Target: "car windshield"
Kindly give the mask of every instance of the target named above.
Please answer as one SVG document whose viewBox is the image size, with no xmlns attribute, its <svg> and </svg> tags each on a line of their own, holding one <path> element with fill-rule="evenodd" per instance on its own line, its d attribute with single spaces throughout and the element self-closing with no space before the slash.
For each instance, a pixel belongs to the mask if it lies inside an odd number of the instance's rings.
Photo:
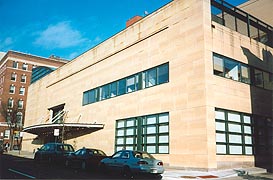
<svg viewBox="0 0 273 180">
<path fill-rule="evenodd" d="M 134 157 L 143 159 L 147 158 L 150 159 L 154 159 L 154 158 L 151 154 L 144 152 L 134 151 Z"/>
<path fill-rule="evenodd" d="M 70 152 L 74 152 L 74 150 L 72 146 L 68 145 L 63 145 L 63 151 Z"/>
</svg>

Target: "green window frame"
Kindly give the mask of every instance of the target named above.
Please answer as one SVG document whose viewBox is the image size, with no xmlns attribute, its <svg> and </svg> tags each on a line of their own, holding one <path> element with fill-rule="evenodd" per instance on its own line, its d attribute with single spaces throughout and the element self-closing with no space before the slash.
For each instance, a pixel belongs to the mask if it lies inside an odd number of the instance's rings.
<svg viewBox="0 0 273 180">
<path fill-rule="evenodd" d="M 131 118 L 118 120 L 116 122 L 115 150 L 117 151 L 123 149 L 138 150 L 142 150 L 152 154 L 169 154 L 169 113 L 159 113 L 161 114 L 156 114 Z"/>
<path fill-rule="evenodd" d="M 218 155 L 253 155 L 253 123 L 252 116 L 249 114 L 233 111 L 216 108 L 215 110 L 216 136 L 216 151 Z"/>
</svg>

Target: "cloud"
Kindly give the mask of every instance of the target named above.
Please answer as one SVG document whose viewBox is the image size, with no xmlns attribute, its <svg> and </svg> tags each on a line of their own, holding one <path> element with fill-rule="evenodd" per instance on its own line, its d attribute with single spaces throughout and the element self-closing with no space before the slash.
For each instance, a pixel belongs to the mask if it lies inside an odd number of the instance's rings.
<svg viewBox="0 0 273 180">
<path fill-rule="evenodd" d="M 10 37 L 6 37 L 6 38 L 2 40 L 0 38 L 0 43 L 1 41 L 0 45 L 0 49 L 4 49 L 5 50 L 10 49 L 10 48 L 14 42 L 12 38 Z"/>
<path fill-rule="evenodd" d="M 65 21 L 53 25 L 49 25 L 45 30 L 38 32 L 38 36 L 34 42 L 34 44 L 45 47 L 50 49 L 55 48 L 64 48 L 73 47 L 85 42 L 89 40 L 83 38 L 80 32 L 72 27 L 71 26 L 69 22 Z"/>
</svg>

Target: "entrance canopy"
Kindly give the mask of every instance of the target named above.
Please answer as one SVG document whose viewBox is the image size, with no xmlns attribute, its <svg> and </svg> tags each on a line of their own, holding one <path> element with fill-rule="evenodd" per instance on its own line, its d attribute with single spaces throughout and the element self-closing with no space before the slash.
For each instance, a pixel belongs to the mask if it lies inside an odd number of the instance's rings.
<svg viewBox="0 0 273 180">
<path fill-rule="evenodd" d="M 66 139 L 69 139 L 81 136 L 87 134 L 91 133 L 104 128 L 104 124 L 99 124 L 79 123 L 55 123 L 53 124 L 42 124 L 30 126 L 23 129 L 23 132 L 25 132 L 37 135 L 41 137 L 52 136 L 54 135 L 54 131 L 55 129 L 59 129 L 59 136 L 63 136 L 65 140 Z"/>
</svg>

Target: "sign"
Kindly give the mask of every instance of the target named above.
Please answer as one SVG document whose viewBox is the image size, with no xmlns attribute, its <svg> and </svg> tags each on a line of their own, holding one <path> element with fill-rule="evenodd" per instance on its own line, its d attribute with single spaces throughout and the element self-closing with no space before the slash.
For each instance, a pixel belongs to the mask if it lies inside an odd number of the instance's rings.
<svg viewBox="0 0 273 180">
<path fill-rule="evenodd" d="M 59 136 L 59 129 L 54 129 L 54 136 Z"/>
</svg>

